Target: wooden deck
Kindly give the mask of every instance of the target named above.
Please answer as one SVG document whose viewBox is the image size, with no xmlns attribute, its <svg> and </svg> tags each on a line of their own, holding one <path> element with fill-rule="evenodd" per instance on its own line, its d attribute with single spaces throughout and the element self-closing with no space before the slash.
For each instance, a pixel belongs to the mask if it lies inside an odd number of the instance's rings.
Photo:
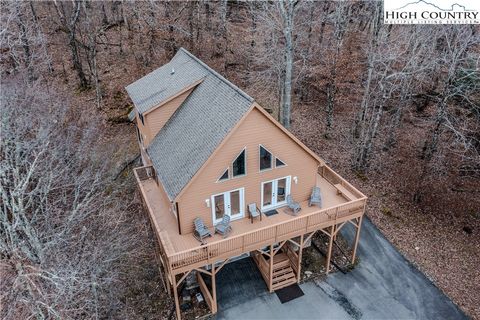
<svg viewBox="0 0 480 320">
<path fill-rule="evenodd" d="M 147 207 L 161 247 L 163 259 L 172 274 L 184 272 L 207 264 L 261 248 L 272 243 L 280 241 L 311 232 L 358 217 L 363 215 L 366 197 L 325 165 L 317 175 L 317 184 L 322 190 L 323 207 L 321 208 L 315 206 L 309 207 L 307 201 L 300 202 L 302 209 L 295 217 L 287 207 L 276 209 L 279 213 L 269 217 L 264 216 L 262 221 L 255 219 L 253 225 L 248 217 L 232 222 L 232 233 L 225 239 L 219 235 L 208 238 L 205 245 L 201 245 L 191 234 L 179 235 L 175 216 L 170 211 L 170 203 L 160 190 L 160 187 L 153 178 L 149 178 L 141 180 L 137 171 L 142 168 L 135 169 L 135 174 L 145 203 Z M 350 194 L 349 199 L 353 194 L 354 199 L 350 200 L 338 191 L 339 184 L 348 189 Z"/>
</svg>

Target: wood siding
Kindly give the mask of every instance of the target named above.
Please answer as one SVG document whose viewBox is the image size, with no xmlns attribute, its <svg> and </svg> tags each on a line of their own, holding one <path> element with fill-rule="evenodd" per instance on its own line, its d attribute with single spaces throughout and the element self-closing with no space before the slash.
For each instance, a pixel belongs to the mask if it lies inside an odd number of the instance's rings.
<svg viewBox="0 0 480 320">
<path fill-rule="evenodd" d="M 261 184 L 266 181 L 291 175 L 291 193 L 294 201 L 304 201 L 310 196 L 312 188 L 316 183 L 316 174 L 319 162 L 273 123 L 260 111 L 253 108 L 235 131 L 220 147 L 207 164 L 190 183 L 177 199 L 179 205 L 181 228 L 183 234 L 193 232 L 193 219 L 200 216 L 209 227 L 213 226 L 212 209 L 206 206 L 205 200 L 210 199 L 212 195 L 240 188 L 245 188 L 244 203 L 244 219 L 248 219 L 248 211 L 246 207 L 248 203 L 256 202 L 259 207 L 261 206 Z M 247 175 L 221 182 L 216 182 L 225 170 L 245 147 L 246 149 Z M 282 160 L 287 166 L 266 171 L 259 171 L 259 148 L 260 144 L 269 150 L 272 154 Z M 298 177 L 298 183 L 295 184 L 293 177 Z"/>
<path fill-rule="evenodd" d="M 150 131 L 145 118 L 144 116 L 144 125 L 142 122 L 137 111 L 136 115 L 135 120 L 137 127 L 139 131 L 142 136 L 143 144 L 143 146 L 145 149 L 148 145 L 147 141 L 149 141 L 148 138 L 150 135 Z"/>
<path fill-rule="evenodd" d="M 192 91 L 193 89 L 192 87 L 191 89 L 181 94 L 145 115 L 146 125 L 149 129 L 149 134 L 147 138 L 149 144 L 158 133 L 160 130 L 184 101 Z"/>
<path fill-rule="evenodd" d="M 140 132 L 144 138 L 144 147 L 147 148 L 150 143 L 160 130 L 184 101 L 193 90 L 193 87 L 188 90 L 182 93 L 163 104 L 158 107 L 152 108 L 152 110 L 144 114 L 144 126 L 137 113 L 136 116 L 136 122 Z"/>
</svg>

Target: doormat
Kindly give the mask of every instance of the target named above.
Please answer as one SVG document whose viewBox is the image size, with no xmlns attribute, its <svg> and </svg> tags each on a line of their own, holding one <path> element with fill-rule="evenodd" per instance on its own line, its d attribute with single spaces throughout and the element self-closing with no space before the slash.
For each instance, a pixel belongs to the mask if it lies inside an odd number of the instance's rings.
<svg viewBox="0 0 480 320">
<path fill-rule="evenodd" d="M 271 216 L 279 213 L 278 212 L 278 211 L 274 209 L 272 210 L 270 210 L 263 213 L 268 217 L 269 216 Z"/>
<path fill-rule="evenodd" d="M 304 295 L 304 293 L 301 289 L 298 284 L 294 284 L 275 291 L 282 304 L 290 301 L 300 297 Z"/>
</svg>

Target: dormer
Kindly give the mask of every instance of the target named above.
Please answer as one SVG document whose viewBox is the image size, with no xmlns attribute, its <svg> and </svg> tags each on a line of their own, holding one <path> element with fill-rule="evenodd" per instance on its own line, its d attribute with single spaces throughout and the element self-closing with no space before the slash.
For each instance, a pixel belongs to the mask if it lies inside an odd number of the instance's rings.
<svg viewBox="0 0 480 320">
<path fill-rule="evenodd" d="M 175 112 L 189 96 L 198 84 L 199 85 L 204 79 L 200 79 L 161 102 L 142 113 L 137 111 L 135 118 L 139 132 L 139 141 L 145 149 L 158 133 L 165 125 Z"/>
</svg>

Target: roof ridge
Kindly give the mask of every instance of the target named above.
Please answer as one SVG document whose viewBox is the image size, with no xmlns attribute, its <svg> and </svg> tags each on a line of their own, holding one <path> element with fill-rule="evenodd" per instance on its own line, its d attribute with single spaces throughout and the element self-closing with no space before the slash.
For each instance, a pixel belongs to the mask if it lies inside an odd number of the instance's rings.
<svg viewBox="0 0 480 320">
<path fill-rule="evenodd" d="M 202 61 L 183 47 L 180 47 L 179 51 L 180 50 L 187 54 L 189 57 L 197 62 L 214 75 L 222 81 L 226 83 L 228 85 L 238 93 L 248 100 L 249 102 L 253 102 L 255 100 L 242 90 L 225 78 Z"/>
</svg>

